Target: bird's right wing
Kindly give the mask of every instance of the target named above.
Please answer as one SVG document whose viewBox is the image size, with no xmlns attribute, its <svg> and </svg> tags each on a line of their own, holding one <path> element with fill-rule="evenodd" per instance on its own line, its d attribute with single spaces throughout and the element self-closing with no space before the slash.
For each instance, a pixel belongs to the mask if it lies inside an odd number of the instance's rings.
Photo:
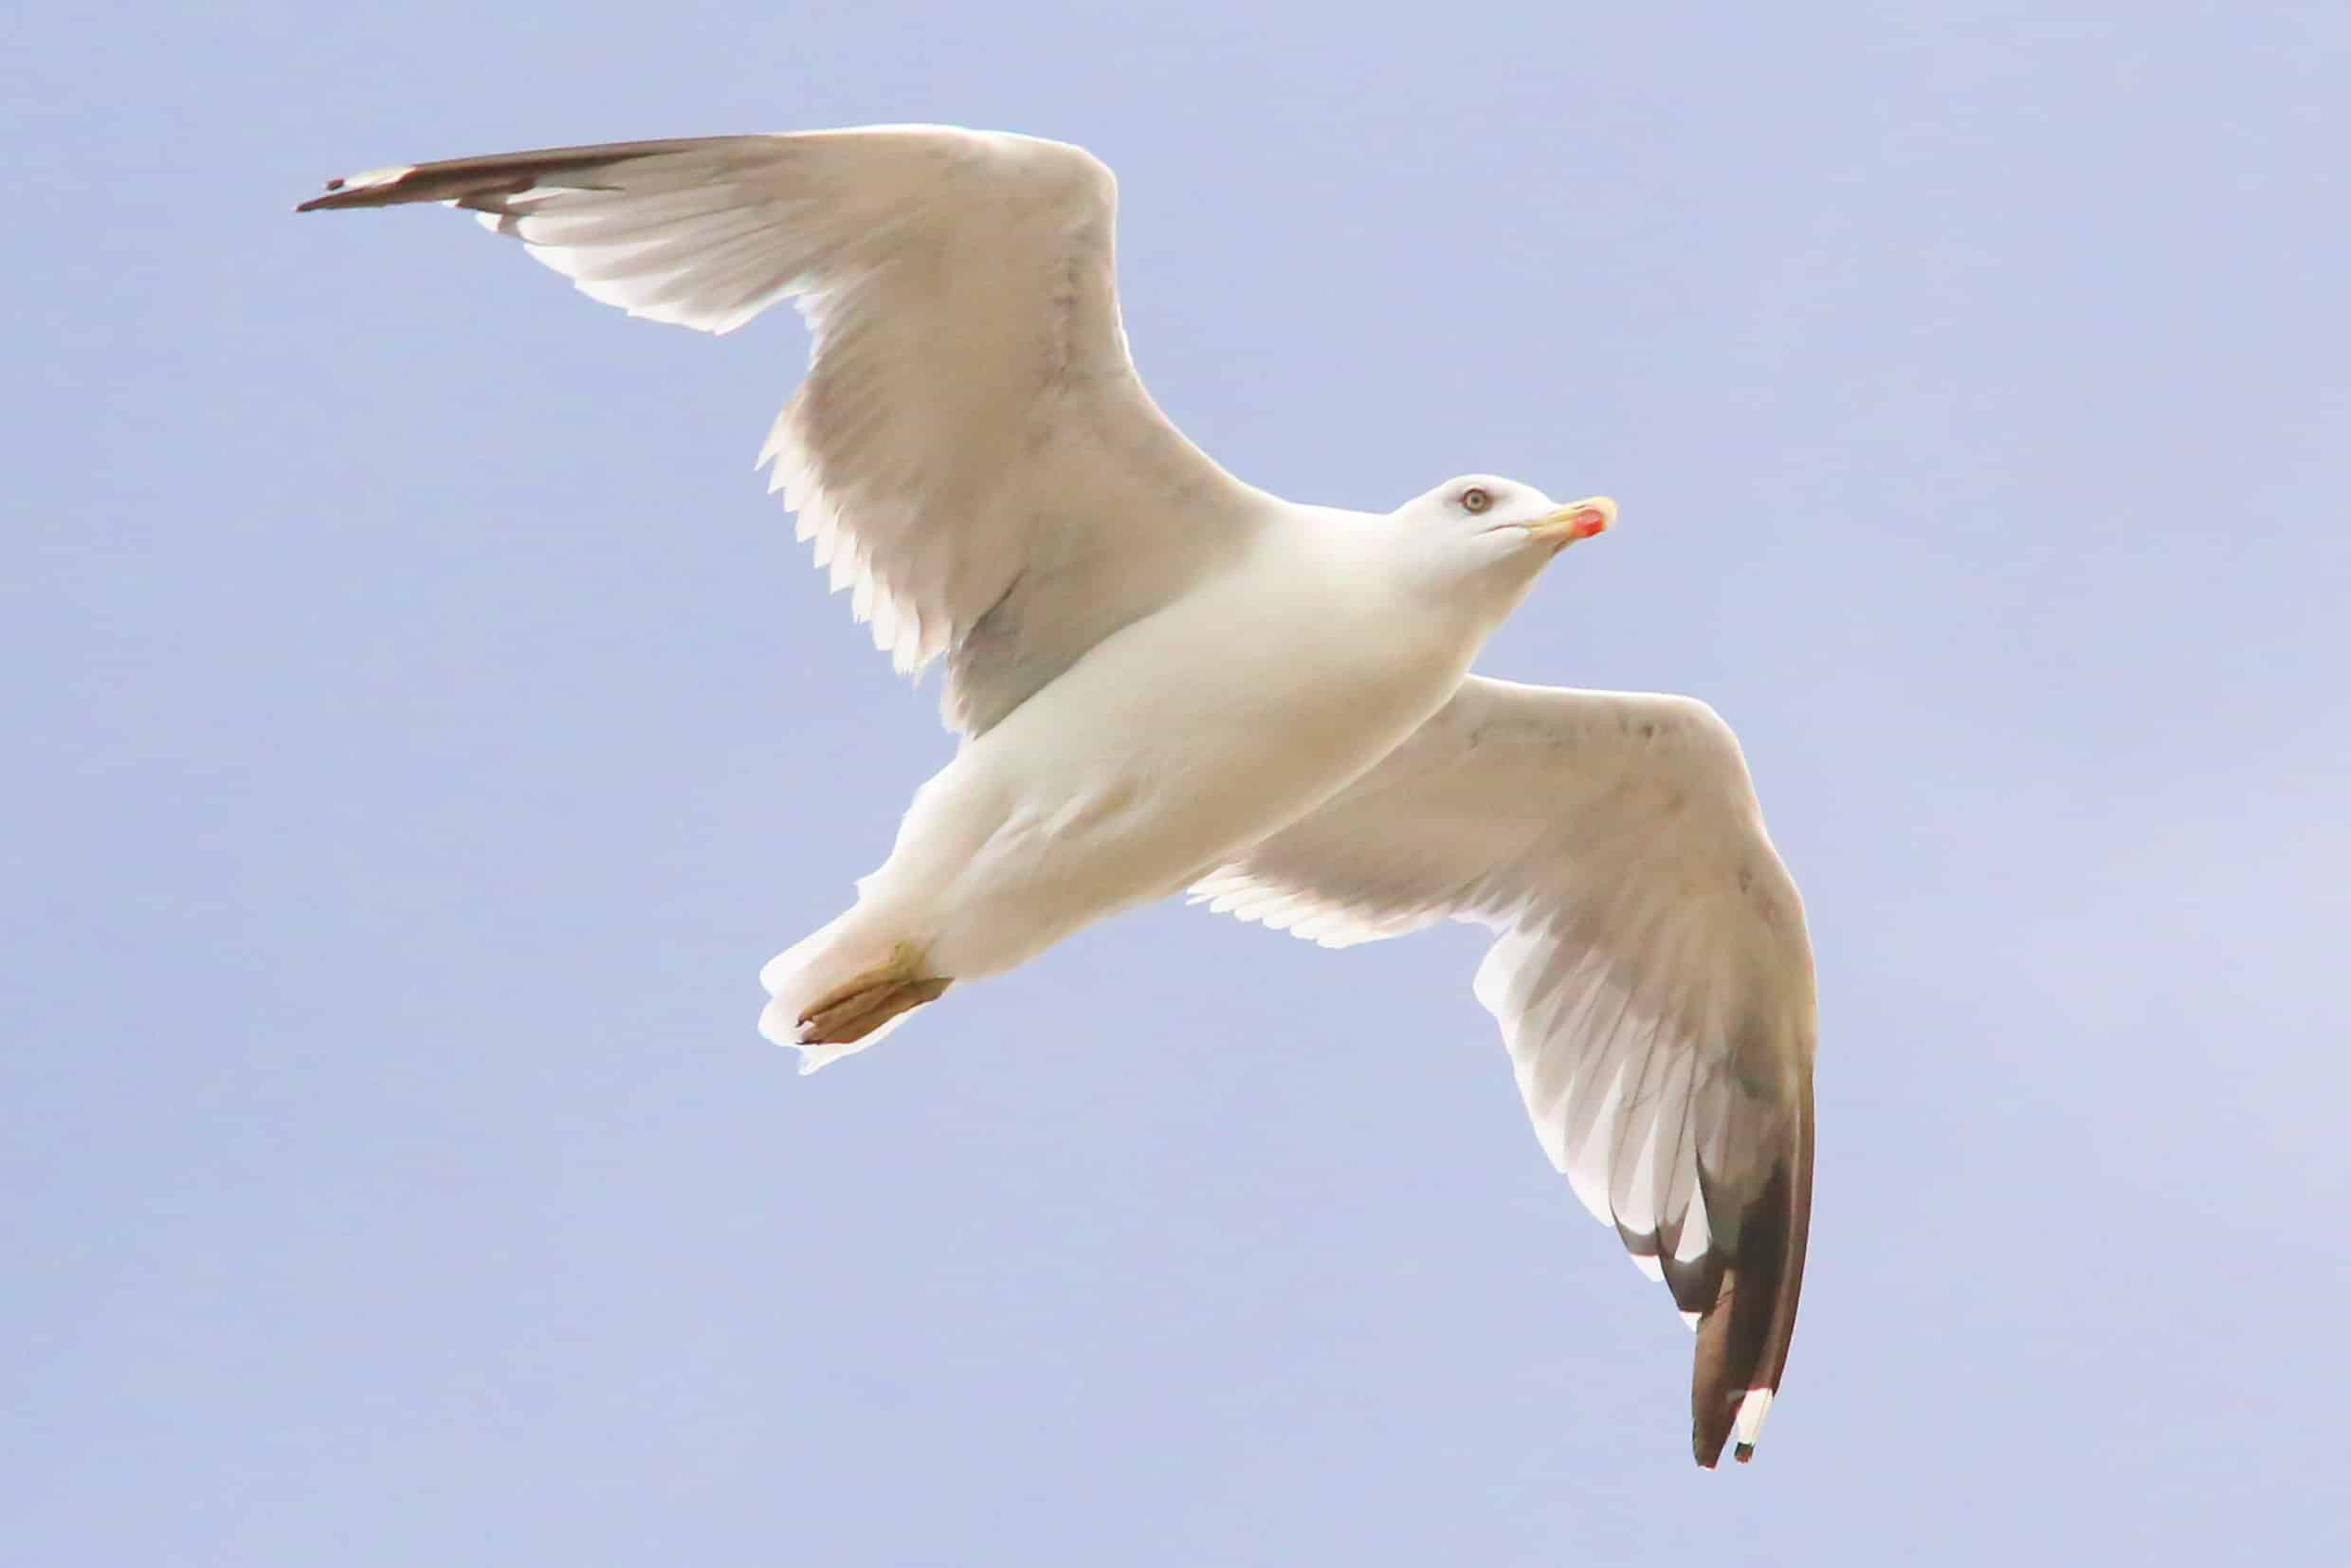
<svg viewBox="0 0 2351 1568">
<path fill-rule="evenodd" d="M 1437 715 L 1360 780 L 1194 889 L 1212 907 L 1335 946 L 1402 934 L 1449 917 L 1476 921 L 1501 932 L 1476 976 L 1474 994 L 1498 1020 L 1540 1144 L 1588 1209 L 1614 1229 L 1642 1269 L 1664 1282 L 1699 1335 L 1692 1381 L 1693 1449 L 1706 1466 L 1732 1436 L 1746 1459 L 1780 1378 L 1794 1324 L 1808 1236 L 1813 1157 L 1813 976 L 1799 896 L 1767 838 L 1736 738 L 1710 708 L 1688 699 L 1532 687 L 1471 677 Z"/>
<path fill-rule="evenodd" d="M 1139 380 L 1120 321 L 1114 272 L 1115 180 L 1082 149 L 1032 138 L 937 127 L 891 128 L 620 143 L 451 160 L 370 172 L 335 182 L 301 210 L 438 201 L 471 210 L 592 298 L 652 319 L 724 334 L 783 298 L 796 298 L 814 336 L 810 371 L 760 454 L 817 556 L 902 671 L 947 657 L 946 720 L 968 735 L 989 728 L 1103 637 L 1156 609 L 1245 544 L 1265 499 L 1229 476 L 1165 420 Z"/>
</svg>

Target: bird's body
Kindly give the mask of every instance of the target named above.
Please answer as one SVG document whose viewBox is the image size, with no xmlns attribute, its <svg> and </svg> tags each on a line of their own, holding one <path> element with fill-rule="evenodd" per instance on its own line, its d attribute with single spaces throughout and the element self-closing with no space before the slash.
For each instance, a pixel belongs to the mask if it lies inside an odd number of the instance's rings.
<svg viewBox="0 0 2351 1568">
<path fill-rule="evenodd" d="M 902 942 L 924 959 L 929 975 L 964 982 L 1012 969 L 1084 925 L 1136 904 L 1176 893 L 1308 811 L 1378 761 L 1446 702 L 1515 594 L 1416 594 L 1412 553 L 1390 518 L 1289 505 L 1266 498 L 1248 543 L 1182 596 L 1105 638 L 994 726 L 967 743 L 914 797 L 888 862 L 861 884 L 858 904 L 813 941 L 782 954 L 761 976 L 773 998 L 763 1023 L 772 1038 L 793 1040 L 801 1018 L 829 989 L 882 962 Z M 808 1042 L 811 1068 L 879 1037 L 832 1045 Z"/>
<path fill-rule="evenodd" d="M 945 664 L 944 713 L 962 746 L 915 795 L 891 853 L 843 915 L 769 962 L 761 1030 L 815 1067 L 870 1045 L 961 983 L 1012 969 L 1089 922 L 1189 886 L 1211 906 L 1333 945 L 1396 936 L 1450 917 L 1498 931 L 1474 992 L 1496 1017 L 1543 1151 L 1697 1328 L 1691 1441 L 1704 1466 L 1733 1438 L 1747 1458 L 1784 1365 L 1807 1247 L 1812 1158 L 1813 976 L 1799 900 L 1764 832 L 1736 740 L 1712 711 L 1690 700 L 1509 685 L 1467 674 L 1473 657 L 1554 556 L 1614 521 L 1605 498 L 1560 506 L 1532 487 L 1472 474 L 1382 515 L 1286 502 L 1229 476 L 1164 419 L 1135 374 L 1116 307 L 1111 174 L 1077 147 L 938 126 L 884 129 L 610 144 L 382 169 L 334 183 L 305 209 L 442 201 L 470 210 L 594 298 L 649 319 L 721 334 L 793 298 L 812 328 L 811 367 L 760 454 L 818 557 L 902 671 Z"/>
</svg>

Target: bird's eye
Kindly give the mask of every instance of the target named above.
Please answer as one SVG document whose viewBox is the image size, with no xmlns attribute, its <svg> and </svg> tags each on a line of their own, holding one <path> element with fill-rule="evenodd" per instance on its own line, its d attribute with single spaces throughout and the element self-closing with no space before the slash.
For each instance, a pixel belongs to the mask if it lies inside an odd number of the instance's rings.
<svg viewBox="0 0 2351 1568">
<path fill-rule="evenodd" d="M 1459 502 L 1465 511 L 1474 515 L 1485 512 L 1492 503 L 1492 497 L 1485 487 L 1472 486 L 1465 490 L 1459 498 Z"/>
</svg>

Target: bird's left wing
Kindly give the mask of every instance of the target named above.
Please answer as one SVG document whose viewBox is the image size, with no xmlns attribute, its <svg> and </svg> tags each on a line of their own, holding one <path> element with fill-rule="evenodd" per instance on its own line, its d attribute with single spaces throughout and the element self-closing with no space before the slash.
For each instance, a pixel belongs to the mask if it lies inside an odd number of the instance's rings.
<svg viewBox="0 0 2351 1568">
<path fill-rule="evenodd" d="M 945 718 L 971 735 L 989 728 L 1106 636 L 1157 609 L 1246 546 L 1267 499 L 1230 477 L 1160 414 L 1135 372 L 1120 319 L 1114 265 L 1115 182 L 1108 168 L 1078 147 L 1030 137 L 930 125 L 601 144 L 379 169 L 336 181 L 301 210 L 440 201 L 469 210 L 592 298 L 650 319 L 725 334 L 784 298 L 795 299 L 812 332 L 811 369 L 759 455 L 833 580 L 902 671 L 946 658 Z"/>
<path fill-rule="evenodd" d="M 1615 1231 L 1643 1270 L 1665 1282 L 1698 1335 L 1692 1391 L 1693 1448 L 1706 1466 L 1732 1437 L 1745 1460 L 1780 1377 L 1795 1314 L 1808 1234 L 1813 1155 L 1813 979 L 1800 897 L 1767 838 L 1736 738 L 1710 708 L 1688 699 L 1532 687 L 1472 677 L 1418 733 L 1330 802 L 1200 883 L 1194 901 L 1333 946 L 1401 934 L 1449 917 L 1485 922 L 1502 933 L 1475 976 L 1475 995 L 1499 1020 L 1539 1140 L 1583 1202 Z"/>
</svg>

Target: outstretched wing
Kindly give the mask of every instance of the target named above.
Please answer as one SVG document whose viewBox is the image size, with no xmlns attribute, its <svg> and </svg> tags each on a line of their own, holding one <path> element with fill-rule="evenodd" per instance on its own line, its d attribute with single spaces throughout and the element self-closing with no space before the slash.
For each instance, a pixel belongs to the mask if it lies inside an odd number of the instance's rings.
<svg viewBox="0 0 2351 1568">
<path fill-rule="evenodd" d="M 1808 1232 L 1813 1139 L 1812 1076 L 1816 1023 L 1811 956 L 1797 890 L 1769 843 L 1735 737 L 1709 707 L 1688 699 L 1531 687 L 1472 677 L 1420 732 L 1331 802 L 1204 881 L 1194 893 L 1214 908 L 1335 946 L 1393 936 L 1450 917 L 1480 921 L 1502 932 L 1475 976 L 1475 994 L 1498 1020 L 1543 1150 L 1649 1274 L 1665 1282 L 1698 1335 L 1692 1394 L 1694 1451 L 1709 1467 L 1732 1435 L 1747 1459 L 1783 1367 L 1795 1314 Z"/>
<path fill-rule="evenodd" d="M 1031 138 L 930 126 L 605 144 L 382 169 L 337 181 L 301 210 L 439 201 L 468 209 L 592 297 L 638 316 L 716 333 L 730 332 L 781 298 L 795 298 L 813 333 L 811 369 L 760 453 L 815 554 L 902 671 L 947 657 L 946 720 L 965 734 L 982 733 L 1103 637 L 1157 608 L 1244 544 L 1264 499 L 1228 475 L 1168 423 L 1139 381 L 1120 322 L 1114 271 L 1115 180 L 1081 148 Z"/>
</svg>

